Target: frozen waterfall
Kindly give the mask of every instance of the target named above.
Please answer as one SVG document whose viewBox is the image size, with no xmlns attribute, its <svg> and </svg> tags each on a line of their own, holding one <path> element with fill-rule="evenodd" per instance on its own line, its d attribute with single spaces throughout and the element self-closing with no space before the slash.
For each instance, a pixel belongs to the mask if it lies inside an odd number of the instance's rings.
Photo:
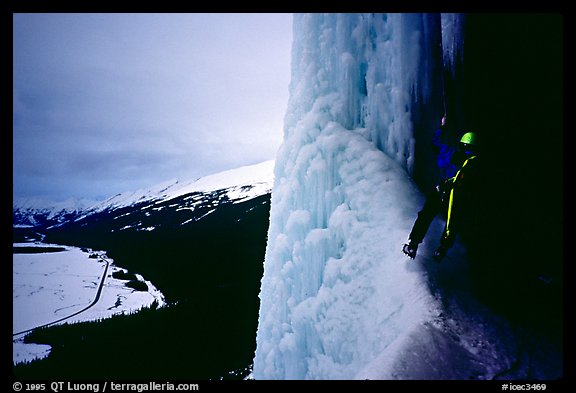
<svg viewBox="0 0 576 393">
<path fill-rule="evenodd" d="M 438 305 L 424 282 L 423 273 L 410 265 L 400 251 L 424 198 L 411 180 L 414 162 L 413 104 L 431 101 L 435 85 L 430 52 L 447 43 L 434 59 L 449 65 L 452 57 L 460 55 L 458 17 L 427 14 L 299 14 L 294 16 L 294 33 L 290 98 L 285 120 L 284 142 L 277 155 L 268 240 L 260 297 L 261 304 L 253 373 L 255 379 L 323 379 L 390 378 L 396 355 L 408 337 L 438 312 Z M 436 116 L 442 116 L 439 104 Z"/>
</svg>

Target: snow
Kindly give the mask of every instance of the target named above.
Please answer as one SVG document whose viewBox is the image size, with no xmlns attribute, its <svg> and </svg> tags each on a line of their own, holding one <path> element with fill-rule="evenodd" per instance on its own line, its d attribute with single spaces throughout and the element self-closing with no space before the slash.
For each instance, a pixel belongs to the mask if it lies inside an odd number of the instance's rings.
<svg viewBox="0 0 576 393">
<path fill-rule="evenodd" d="M 44 216 L 47 220 L 57 219 L 55 226 L 59 226 L 67 220 L 64 216 L 69 213 L 75 213 L 75 220 L 79 221 L 95 213 L 122 208 L 145 202 L 156 203 L 172 200 L 190 193 L 208 193 L 219 190 L 226 190 L 226 195 L 232 203 L 238 203 L 271 192 L 274 177 L 274 159 L 263 162 L 213 174 L 193 180 L 185 180 L 173 179 L 145 188 L 134 191 L 129 191 L 115 195 L 103 201 L 81 200 L 71 198 L 65 201 L 52 201 L 41 198 L 16 198 L 13 202 L 14 211 L 19 213 L 23 222 L 13 223 L 13 227 L 26 228 L 32 228 L 39 224 L 35 218 L 38 214 Z M 153 230 L 153 228 L 147 228 L 139 230 Z M 197 199 L 201 201 L 201 196 Z"/>
<path fill-rule="evenodd" d="M 246 198 L 248 195 L 237 190 L 244 186 L 257 186 L 254 190 L 254 194 L 259 195 L 263 195 L 262 188 L 266 191 L 273 178 L 274 159 L 257 164 L 238 168 L 218 173 L 218 174 L 203 177 L 191 183 L 185 183 L 173 188 L 167 196 L 166 200 L 170 200 L 189 193 L 196 192 L 208 192 L 228 188 L 232 188 L 236 190 L 234 194 Z"/>
<path fill-rule="evenodd" d="M 133 205 L 137 203 L 149 201 L 168 201 L 195 192 L 201 192 L 205 193 L 228 188 L 228 197 L 238 202 L 263 194 L 271 190 L 273 178 L 274 159 L 257 164 L 241 167 L 192 180 L 182 181 L 177 179 L 166 181 L 151 187 L 129 192 L 122 193 L 107 199 L 89 209 L 89 214 L 96 212 Z"/>
<path fill-rule="evenodd" d="M 90 207 L 99 202 L 98 201 L 87 199 L 69 198 L 63 201 L 54 201 L 39 197 L 14 198 L 14 206 L 23 210 L 27 209 L 36 210 L 44 210 L 50 213 L 48 218 L 52 218 L 58 213 L 64 211 L 69 212 L 80 211 Z"/>
<path fill-rule="evenodd" d="M 164 296 L 152 283 L 137 275 L 138 279 L 148 285 L 148 292 L 136 291 L 124 285 L 126 281 L 113 278 L 112 273 L 124 270 L 114 265 L 112 260 L 102 251 L 84 251 L 75 247 L 38 243 L 14 243 L 14 247 L 56 247 L 65 249 L 59 252 L 17 253 L 13 254 L 13 327 L 14 339 L 13 362 L 20 362 L 49 354 L 49 346 L 23 343 L 24 332 L 66 318 L 58 323 L 70 323 L 102 319 L 118 314 L 134 312 L 155 302 L 161 307 L 165 305 Z M 87 307 L 95 300 L 102 277 L 107 272 L 100 297 L 93 306 L 83 311 Z"/>
<path fill-rule="evenodd" d="M 399 252 L 425 199 L 411 179 L 414 161 L 412 100 L 425 99 L 431 95 L 431 76 L 425 72 L 420 56 L 433 41 L 433 27 L 446 43 L 440 57 L 460 55 L 458 18 L 453 15 L 433 20 L 434 16 L 415 14 L 297 14 L 294 18 L 294 35 L 289 105 L 285 118 L 284 141 L 277 155 L 264 272 L 261 284 L 259 320 L 252 378 L 262 379 L 490 379 L 511 367 L 518 352 L 509 326 L 480 307 L 465 293 L 466 267 L 465 251 L 458 242 L 450 251 L 442 272 L 453 282 L 453 297 L 442 298 L 432 284 L 435 273 L 431 256 L 439 239 L 442 223 L 436 219 L 414 262 Z M 450 67 L 454 60 L 438 58 L 438 62 Z"/>
</svg>

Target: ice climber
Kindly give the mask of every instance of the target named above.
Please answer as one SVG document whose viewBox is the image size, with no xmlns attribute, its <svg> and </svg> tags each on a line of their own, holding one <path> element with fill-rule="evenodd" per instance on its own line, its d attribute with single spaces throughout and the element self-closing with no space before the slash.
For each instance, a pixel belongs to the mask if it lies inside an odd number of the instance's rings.
<svg viewBox="0 0 576 393">
<path fill-rule="evenodd" d="M 461 137 L 459 143 L 450 143 L 451 131 L 445 128 L 445 116 L 442 120 L 442 127 L 434 134 L 433 142 L 438 154 L 438 164 L 441 170 L 442 180 L 428 195 L 424 205 L 420 211 L 411 231 L 408 242 L 403 247 L 403 252 L 414 260 L 419 245 L 423 240 L 430 225 L 435 217 L 442 212 L 446 221 L 439 245 L 434 254 L 434 258 L 439 261 L 445 256 L 448 250 L 453 244 L 456 236 L 465 224 L 466 216 L 474 206 L 475 188 L 478 182 L 476 174 L 477 170 L 478 139 L 475 132 L 466 132 Z"/>
</svg>

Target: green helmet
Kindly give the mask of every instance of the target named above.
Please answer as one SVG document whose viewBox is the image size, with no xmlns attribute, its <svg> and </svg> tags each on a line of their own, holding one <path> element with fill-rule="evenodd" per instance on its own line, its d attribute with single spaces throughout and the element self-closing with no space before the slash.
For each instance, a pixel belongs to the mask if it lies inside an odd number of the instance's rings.
<svg viewBox="0 0 576 393">
<path fill-rule="evenodd" d="M 476 136 L 474 132 L 468 132 L 464 134 L 461 139 L 460 142 L 468 145 L 475 145 L 476 143 Z"/>
</svg>

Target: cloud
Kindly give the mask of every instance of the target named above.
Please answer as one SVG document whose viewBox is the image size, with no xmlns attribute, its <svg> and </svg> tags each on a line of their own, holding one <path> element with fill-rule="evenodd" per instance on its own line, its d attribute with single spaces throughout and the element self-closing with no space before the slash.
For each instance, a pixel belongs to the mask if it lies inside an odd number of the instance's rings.
<svg viewBox="0 0 576 393">
<path fill-rule="evenodd" d="M 15 14 L 14 18 L 13 109 L 14 194 L 53 194 L 63 199 L 69 196 L 95 197 L 89 184 L 99 184 L 99 193 L 127 191 L 126 186 L 144 187 L 175 177 L 193 178 L 238 166 L 273 158 L 282 138 L 283 119 L 288 96 L 291 35 L 291 16 L 279 14 Z"/>
</svg>

